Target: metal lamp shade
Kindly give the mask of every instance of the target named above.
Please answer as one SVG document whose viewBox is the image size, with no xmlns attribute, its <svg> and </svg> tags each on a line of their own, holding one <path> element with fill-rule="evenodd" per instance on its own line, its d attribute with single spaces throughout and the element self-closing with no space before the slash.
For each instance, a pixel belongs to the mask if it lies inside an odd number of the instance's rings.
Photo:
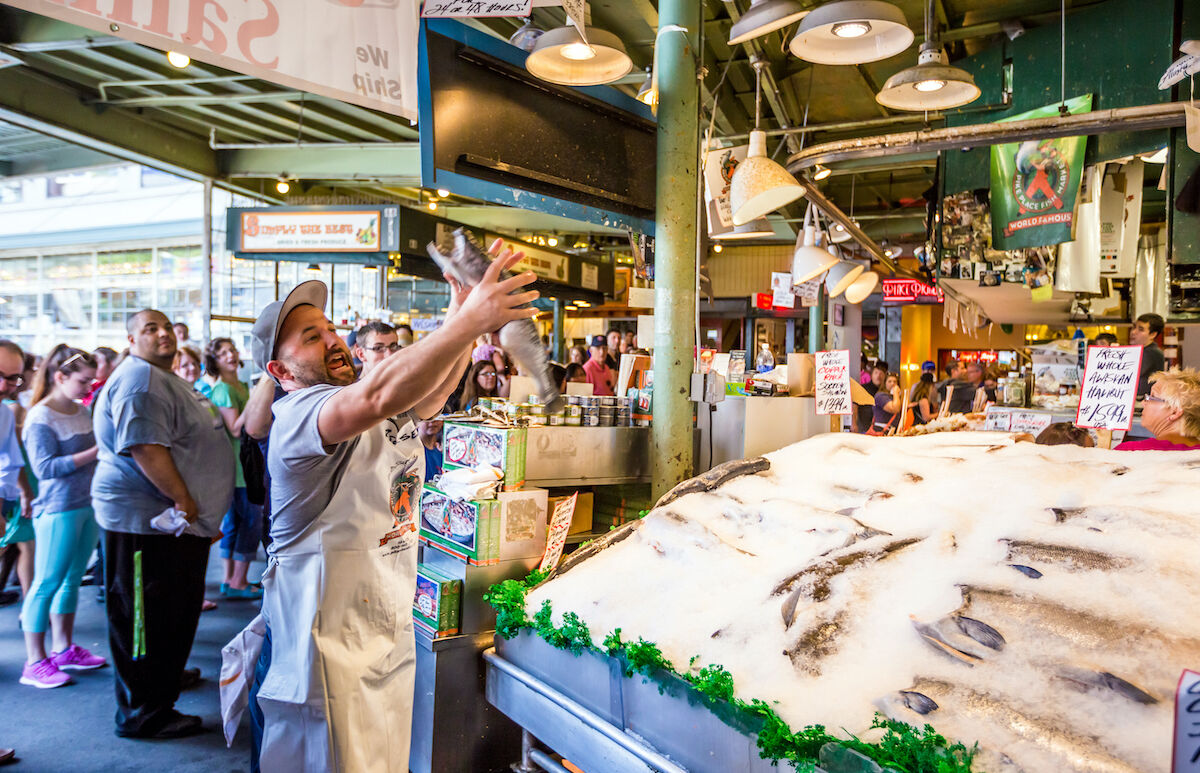
<svg viewBox="0 0 1200 773">
<path fill-rule="evenodd" d="M 917 65 L 898 72 L 888 79 L 876 97 L 877 102 L 891 109 L 911 111 L 941 110 L 965 105 L 977 99 L 981 93 L 970 73 L 946 63 L 944 52 L 939 49 L 923 48 Z M 943 84 L 932 89 L 922 88 L 922 84 Z"/>
<path fill-rule="evenodd" d="M 546 32 L 539 37 L 525 63 L 526 70 L 543 81 L 570 86 L 590 86 L 611 83 L 627 75 L 633 69 L 633 64 L 618 36 L 603 30 L 589 27 L 587 31 L 588 38 L 586 45 L 575 26 L 564 26 Z M 573 59 L 563 55 L 563 49 L 572 46 L 589 45 L 595 55 L 587 59 Z"/>
<path fill-rule="evenodd" d="M 808 13 L 797 0 L 752 0 L 751 6 L 741 18 L 731 27 L 729 45 L 736 45 L 779 29 L 802 19 Z"/>
<path fill-rule="evenodd" d="M 802 241 L 796 248 L 793 256 L 792 269 L 792 285 L 798 285 L 813 279 L 828 270 L 839 262 L 838 257 L 819 247 L 815 246 L 815 229 L 810 225 L 805 227 L 801 237 Z"/>
<path fill-rule="evenodd" d="M 805 190 L 786 169 L 766 156 L 765 147 L 765 133 L 759 130 L 751 131 L 749 148 L 747 158 L 737 166 L 731 181 L 730 197 L 734 225 L 739 226 L 758 219 L 803 196 Z"/>
<path fill-rule="evenodd" d="M 727 227 L 721 222 L 716 201 L 709 199 L 706 206 L 709 239 L 722 241 L 773 237 L 776 235 L 774 229 L 764 217 L 739 226 Z"/>
<path fill-rule="evenodd" d="M 862 302 L 873 293 L 878 284 L 879 278 L 878 274 L 873 271 L 864 271 L 845 291 L 845 298 L 847 302 L 857 305 Z"/>
<path fill-rule="evenodd" d="M 833 65 L 852 65 L 878 61 L 905 52 L 913 42 L 914 36 L 900 8 L 881 0 L 842 0 L 822 6 L 806 16 L 789 45 L 791 53 L 810 62 Z M 865 25 L 867 31 L 853 38 L 840 35 L 836 31 L 851 26 Z"/>
<path fill-rule="evenodd" d="M 845 227 L 840 224 L 835 224 L 828 229 L 830 242 L 834 244 L 841 244 L 849 241 L 852 237 L 851 233 Z"/>
<path fill-rule="evenodd" d="M 848 261 L 840 261 L 830 268 L 825 281 L 829 297 L 834 298 L 846 291 L 865 270 L 865 267 L 861 264 Z"/>
</svg>

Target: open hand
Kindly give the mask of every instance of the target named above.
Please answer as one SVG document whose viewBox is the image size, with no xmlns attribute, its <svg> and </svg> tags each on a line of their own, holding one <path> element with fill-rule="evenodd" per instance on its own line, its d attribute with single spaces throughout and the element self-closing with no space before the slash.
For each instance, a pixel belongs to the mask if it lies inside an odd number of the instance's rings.
<svg viewBox="0 0 1200 773">
<path fill-rule="evenodd" d="M 505 248 L 496 255 L 479 283 L 465 295 L 458 310 L 469 326 L 473 337 L 497 330 L 508 322 L 536 317 L 538 310 L 524 307 L 540 297 L 537 291 L 517 292 L 534 281 L 537 277 L 531 272 L 525 272 L 501 281 L 500 274 L 520 261 L 524 254 Z M 493 254 L 502 247 L 498 239 L 489 252 Z"/>
</svg>

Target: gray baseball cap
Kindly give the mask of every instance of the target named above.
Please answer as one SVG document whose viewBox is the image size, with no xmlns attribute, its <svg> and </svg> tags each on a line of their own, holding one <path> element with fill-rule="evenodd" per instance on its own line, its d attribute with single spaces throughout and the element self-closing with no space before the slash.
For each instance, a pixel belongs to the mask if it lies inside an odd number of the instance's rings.
<svg viewBox="0 0 1200 773">
<path fill-rule="evenodd" d="M 311 305 L 323 310 L 327 302 L 328 290 L 325 284 L 318 280 L 309 280 L 298 285 L 282 300 L 269 303 L 259 315 L 252 329 L 252 355 L 255 365 L 264 372 L 268 372 L 266 366 L 270 360 L 275 359 L 278 335 L 287 316 L 295 308 L 302 305 Z"/>
</svg>

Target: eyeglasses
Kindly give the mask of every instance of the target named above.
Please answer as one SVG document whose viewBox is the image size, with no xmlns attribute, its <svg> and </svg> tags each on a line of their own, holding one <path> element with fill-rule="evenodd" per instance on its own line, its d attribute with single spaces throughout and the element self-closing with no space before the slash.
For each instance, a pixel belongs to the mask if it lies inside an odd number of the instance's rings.
<svg viewBox="0 0 1200 773">
<path fill-rule="evenodd" d="M 399 343 L 394 343 L 390 344 L 377 344 L 366 348 L 367 350 L 378 354 L 386 351 L 390 353 L 394 353 L 402 348 Z"/>
<path fill-rule="evenodd" d="M 1167 401 L 1163 398 L 1152 395 L 1146 395 L 1144 399 L 1145 402 L 1167 403 Z"/>
<path fill-rule="evenodd" d="M 494 371 L 487 371 L 479 373 L 479 376 L 483 378 L 495 378 L 498 374 Z"/>
<path fill-rule="evenodd" d="M 25 380 L 23 374 L 18 374 L 10 375 L 0 374 L 0 379 L 15 387 L 21 386 Z"/>
</svg>

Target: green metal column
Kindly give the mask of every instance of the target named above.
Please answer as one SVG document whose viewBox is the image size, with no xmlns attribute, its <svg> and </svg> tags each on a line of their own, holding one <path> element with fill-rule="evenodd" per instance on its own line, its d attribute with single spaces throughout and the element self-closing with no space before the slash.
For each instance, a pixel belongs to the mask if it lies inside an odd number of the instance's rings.
<svg viewBox="0 0 1200 773">
<path fill-rule="evenodd" d="M 823 285 L 819 291 L 816 305 L 809 307 L 808 352 L 813 353 L 824 350 L 826 346 L 824 327 L 826 312 L 827 296 Z"/>
<path fill-rule="evenodd" d="M 553 328 L 551 338 L 551 348 L 554 355 L 554 359 L 560 362 L 566 362 L 567 358 L 564 345 L 565 311 L 565 302 L 560 298 L 554 299 L 553 316 Z"/>
<path fill-rule="evenodd" d="M 693 404 L 688 400 L 694 353 L 694 327 L 697 292 L 696 258 L 697 242 L 699 127 L 699 93 L 696 61 L 701 20 L 700 0 L 659 0 L 659 28 L 674 24 L 687 29 L 687 33 L 666 32 L 657 41 L 658 88 L 655 259 L 655 311 L 653 413 L 652 433 L 653 451 L 652 491 L 656 498 L 693 474 Z"/>
</svg>

